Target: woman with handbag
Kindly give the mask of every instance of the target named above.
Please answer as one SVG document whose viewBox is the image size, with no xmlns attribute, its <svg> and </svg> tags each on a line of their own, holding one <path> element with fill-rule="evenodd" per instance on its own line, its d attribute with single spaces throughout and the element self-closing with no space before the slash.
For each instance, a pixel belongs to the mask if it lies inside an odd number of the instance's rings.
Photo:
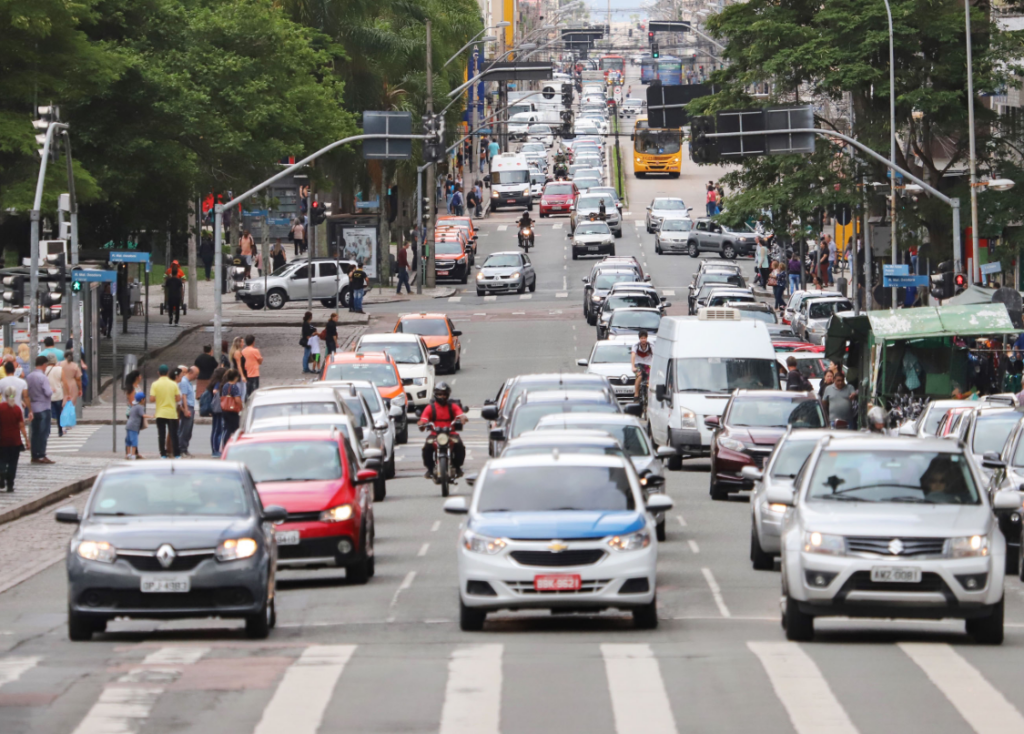
<svg viewBox="0 0 1024 734">
<path fill-rule="evenodd" d="M 782 262 L 778 261 L 773 264 L 768 280 L 768 285 L 773 289 L 775 300 L 775 309 L 781 312 L 786 307 L 783 298 L 786 288 L 786 267 Z"/>
<path fill-rule="evenodd" d="M 240 374 L 235 370 L 229 370 L 224 376 L 224 383 L 220 385 L 220 404 L 223 422 L 223 432 L 221 447 L 240 426 L 240 416 L 244 403 L 244 387 L 240 382 Z"/>
<path fill-rule="evenodd" d="M 307 311 L 304 315 L 301 330 L 299 345 L 304 348 L 302 364 L 302 370 L 303 374 L 313 372 L 309 368 L 309 364 L 311 356 L 311 349 L 309 343 L 309 338 L 318 332 L 311 322 L 313 317 L 312 312 Z"/>
<path fill-rule="evenodd" d="M 218 367 L 211 376 L 206 393 L 211 395 L 210 411 L 212 420 L 210 444 L 213 458 L 219 458 L 221 445 L 223 444 L 223 414 L 220 402 L 221 394 L 221 388 L 227 369 L 223 367 Z"/>
</svg>

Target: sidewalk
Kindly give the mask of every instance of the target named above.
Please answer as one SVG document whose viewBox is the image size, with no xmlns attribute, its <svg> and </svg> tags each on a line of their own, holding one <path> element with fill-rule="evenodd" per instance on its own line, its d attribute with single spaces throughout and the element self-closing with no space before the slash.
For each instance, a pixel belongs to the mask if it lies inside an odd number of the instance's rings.
<svg viewBox="0 0 1024 734">
<path fill-rule="evenodd" d="M 90 487 L 93 479 L 98 473 L 119 459 L 63 455 L 55 459 L 56 463 L 51 465 L 31 464 L 28 451 L 22 453 L 18 468 L 14 493 L 9 493 L 0 489 L 0 523 L 6 523 L 36 510 L 45 505 Z"/>
</svg>

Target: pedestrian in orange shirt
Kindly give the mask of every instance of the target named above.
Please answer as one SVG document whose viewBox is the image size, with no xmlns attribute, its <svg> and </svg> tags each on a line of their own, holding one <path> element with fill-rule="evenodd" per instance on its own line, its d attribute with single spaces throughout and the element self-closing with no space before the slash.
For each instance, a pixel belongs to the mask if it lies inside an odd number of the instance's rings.
<svg viewBox="0 0 1024 734">
<path fill-rule="evenodd" d="M 244 360 L 246 383 L 246 394 L 250 395 L 259 388 L 260 376 L 260 366 L 263 362 L 263 358 L 260 352 L 255 346 L 255 336 L 250 334 L 245 337 L 245 347 L 242 351 L 242 356 Z"/>
</svg>

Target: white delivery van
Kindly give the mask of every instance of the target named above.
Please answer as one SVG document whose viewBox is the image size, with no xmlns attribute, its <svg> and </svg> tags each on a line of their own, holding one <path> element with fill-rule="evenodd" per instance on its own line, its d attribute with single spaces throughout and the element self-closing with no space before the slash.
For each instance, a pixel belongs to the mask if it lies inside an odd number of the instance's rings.
<svg viewBox="0 0 1024 734">
<path fill-rule="evenodd" d="M 529 212 L 533 210 L 531 187 L 531 170 L 524 155 L 520 154 L 502 154 L 496 156 L 491 160 L 489 176 L 484 178 L 491 191 L 489 210 L 496 211 L 504 207 L 525 207 Z"/>
<path fill-rule="evenodd" d="M 705 425 L 705 418 L 721 415 L 733 390 L 740 388 L 759 389 L 779 389 L 780 384 L 775 352 L 765 323 L 758 320 L 741 319 L 738 310 L 727 308 L 704 308 L 695 316 L 667 316 L 660 321 L 649 382 L 648 413 L 653 439 L 660 446 L 671 446 L 677 450 L 679 456 L 669 458 L 669 468 L 681 468 L 682 457 L 709 455 L 713 429 Z"/>
</svg>

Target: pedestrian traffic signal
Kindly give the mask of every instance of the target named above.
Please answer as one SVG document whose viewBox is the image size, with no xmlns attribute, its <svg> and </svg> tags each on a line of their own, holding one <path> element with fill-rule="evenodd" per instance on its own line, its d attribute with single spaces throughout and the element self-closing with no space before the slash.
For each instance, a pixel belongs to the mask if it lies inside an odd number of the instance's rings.
<svg viewBox="0 0 1024 734">
<path fill-rule="evenodd" d="M 326 218 L 326 212 L 324 203 L 317 201 L 313 201 L 310 206 L 310 223 L 315 226 L 323 223 Z"/>
<path fill-rule="evenodd" d="M 38 147 L 37 153 L 42 157 L 45 144 L 46 136 L 48 129 L 52 123 L 59 122 L 59 108 L 53 105 L 37 107 L 37 119 L 34 119 L 32 123 L 37 133 L 35 137 Z M 59 136 L 55 133 L 51 140 L 49 155 L 50 154 L 51 161 L 56 162 L 58 158 L 59 144 Z"/>
<path fill-rule="evenodd" d="M 950 298 L 955 294 L 954 287 L 954 274 L 951 272 L 943 272 L 932 278 L 932 286 L 929 292 L 933 298 L 943 300 Z"/>
<path fill-rule="evenodd" d="M 699 116 L 691 119 L 690 123 L 691 133 L 691 138 L 689 146 L 691 160 L 696 163 L 714 163 L 720 159 L 719 147 L 716 139 L 708 138 L 707 134 L 716 132 L 715 118 L 710 116 Z"/>
<path fill-rule="evenodd" d="M 660 59 L 660 52 L 658 43 L 654 42 L 656 43 L 652 43 L 651 52 L 652 58 L 656 59 Z"/>
<path fill-rule="evenodd" d="M 958 273 L 955 277 L 955 289 L 957 294 L 961 292 L 967 287 L 966 275 Z"/>
</svg>

